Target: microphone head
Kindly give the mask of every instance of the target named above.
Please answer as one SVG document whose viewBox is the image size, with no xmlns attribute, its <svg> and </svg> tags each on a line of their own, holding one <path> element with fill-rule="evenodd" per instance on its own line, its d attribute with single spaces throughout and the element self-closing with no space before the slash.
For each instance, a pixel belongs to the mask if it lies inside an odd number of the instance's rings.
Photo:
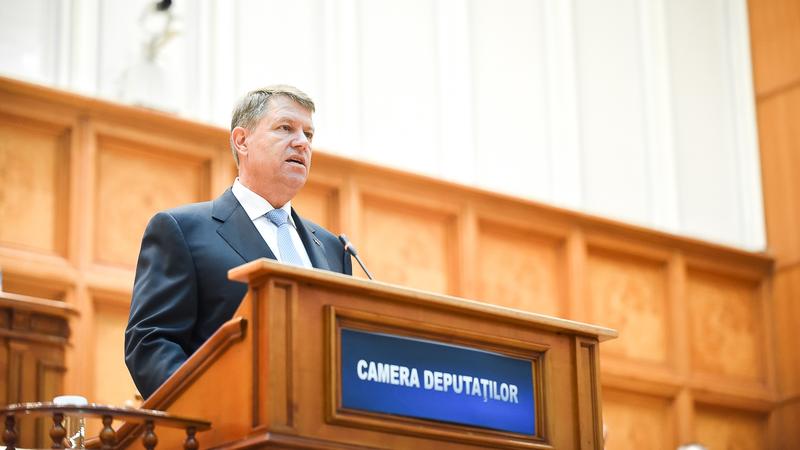
<svg viewBox="0 0 800 450">
<path fill-rule="evenodd" d="M 340 234 L 338 237 L 341 243 L 343 244 L 345 251 L 350 253 L 354 256 L 357 256 L 357 250 L 349 240 L 344 234 Z"/>
</svg>

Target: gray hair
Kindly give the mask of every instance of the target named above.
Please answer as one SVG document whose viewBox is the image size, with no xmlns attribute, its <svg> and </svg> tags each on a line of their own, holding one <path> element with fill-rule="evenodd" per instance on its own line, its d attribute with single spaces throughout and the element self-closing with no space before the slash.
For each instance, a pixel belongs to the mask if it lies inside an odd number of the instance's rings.
<svg viewBox="0 0 800 450">
<path fill-rule="evenodd" d="M 272 85 L 266 87 L 254 90 L 249 92 L 237 102 L 233 110 L 231 122 L 231 132 L 235 127 L 251 128 L 256 125 L 261 118 L 266 114 L 269 100 L 272 96 L 285 96 L 296 102 L 311 112 L 315 112 L 315 106 L 313 100 L 306 94 L 295 87 L 288 85 Z M 239 164 L 239 159 L 231 137 L 231 149 L 237 168 Z"/>
</svg>

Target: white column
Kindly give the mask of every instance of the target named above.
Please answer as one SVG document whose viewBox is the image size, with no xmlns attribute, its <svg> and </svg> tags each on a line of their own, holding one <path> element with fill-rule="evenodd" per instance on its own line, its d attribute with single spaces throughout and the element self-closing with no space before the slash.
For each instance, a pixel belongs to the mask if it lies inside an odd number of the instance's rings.
<svg viewBox="0 0 800 450">
<path fill-rule="evenodd" d="M 578 112 L 578 93 L 576 73 L 576 54 L 573 0 L 549 0 L 544 4 L 547 80 L 547 101 L 549 121 L 549 142 L 551 194 L 547 200 L 566 207 L 578 208 L 582 206 L 582 190 L 580 144 L 580 120 Z"/>
<path fill-rule="evenodd" d="M 733 101 L 733 122 L 736 135 L 734 152 L 738 168 L 740 208 L 742 227 L 739 241 L 746 249 L 761 250 L 766 248 L 766 235 L 764 218 L 760 163 L 755 108 L 755 96 L 752 78 L 747 4 L 746 0 L 730 0 L 725 2 L 728 45 L 731 79 L 731 90 L 730 95 Z"/>
<path fill-rule="evenodd" d="M 474 184 L 476 180 L 477 161 L 473 136 L 473 126 L 472 65 L 470 42 L 469 0 L 437 0 L 435 13 L 437 34 L 438 72 L 440 115 L 439 140 L 438 145 L 441 153 L 439 173 L 445 178 L 467 184 Z"/>
<path fill-rule="evenodd" d="M 678 189 L 675 171 L 672 113 L 673 114 L 671 99 L 672 93 L 669 72 L 670 62 L 667 38 L 663 0 L 639 0 L 641 56 L 642 66 L 644 104 L 645 113 L 644 118 L 647 162 L 649 206 L 648 211 L 648 221 L 652 226 L 674 232 L 679 230 L 679 219 L 677 194 Z"/>
<path fill-rule="evenodd" d="M 318 131 L 314 146 L 348 156 L 360 155 L 362 151 L 363 133 L 363 123 L 361 115 L 361 78 L 360 27 L 359 2 L 355 0 L 325 0 L 323 4 L 322 27 L 323 40 L 322 69 L 324 76 L 322 80 L 322 93 L 315 120 Z"/>
<path fill-rule="evenodd" d="M 231 109 L 236 98 L 244 93 L 238 92 L 237 75 L 239 68 L 237 62 L 239 34 L 235 32 L 237 10 L 241 9 L 241 3 L 228 0 L 211 0 L 210 9 L 211 20 L 209 46 L 205 49 L 208 53 L 210 96 L 210 108 L 208 119 L 213 123 L 228 128 L 230 123 Z"/>
</svg>

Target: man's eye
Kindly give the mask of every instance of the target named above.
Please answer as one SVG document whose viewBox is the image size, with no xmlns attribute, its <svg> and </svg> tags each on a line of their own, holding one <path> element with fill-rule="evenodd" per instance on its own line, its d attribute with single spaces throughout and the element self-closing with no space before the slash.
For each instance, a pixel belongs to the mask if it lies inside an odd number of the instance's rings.
<svg viewBox="0 0 800 450">
<path fill-rule="evenodd" d="M 304 133 L 306 137 L 309 141 L 312 140 L 313 136 L 313 133 L 307 132 L 305 133 Z"/>
<path fill-rule="evenodd" d="M 291 127 L 288 125 L 281 125 L 279 128 L 282 130 L 287 131 L 291 131 Z"/>
</svg>

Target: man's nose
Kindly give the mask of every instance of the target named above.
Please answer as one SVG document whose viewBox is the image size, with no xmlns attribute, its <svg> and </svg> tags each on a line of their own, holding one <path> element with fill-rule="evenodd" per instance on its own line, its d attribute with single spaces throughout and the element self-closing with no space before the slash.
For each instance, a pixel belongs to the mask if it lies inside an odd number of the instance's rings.
<svg viewBox="0 0 800 450">
<path fill-rule="evenodd" d="M 293 145 L 296 146 L 303 146 L 308 147 L 310 146 L 310 142 L 308 138 L 305 133 L 306 132 L 301 131 L 296 134 L 296 135 L 293 141 Z"/>
</svg>

